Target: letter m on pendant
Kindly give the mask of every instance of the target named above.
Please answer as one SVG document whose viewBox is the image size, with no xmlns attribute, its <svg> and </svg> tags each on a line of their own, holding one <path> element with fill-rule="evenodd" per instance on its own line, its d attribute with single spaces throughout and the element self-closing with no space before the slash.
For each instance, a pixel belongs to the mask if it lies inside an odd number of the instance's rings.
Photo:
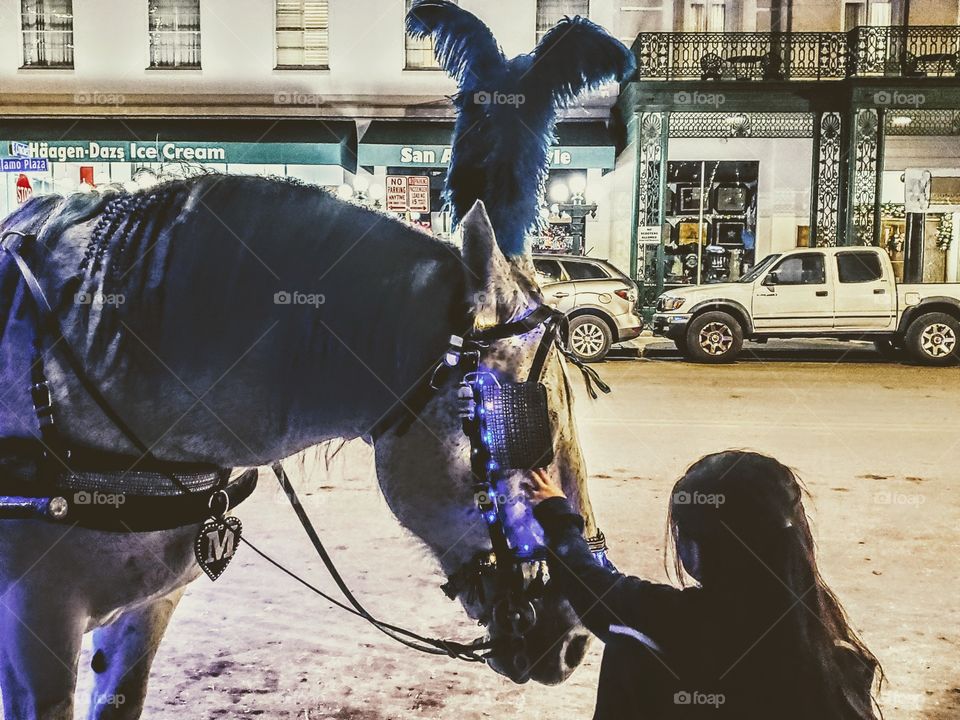
<svg viewBox="0 0 960 720">
<path fill-rule="evenodd" d="M 224 571 L 237 551 L 241 537 L 242 527 L 239 519 L 231 516 L 217 520 L 212 520 L 204 524 L 196 537 L 194 547 L 197 561 L 203 570 L 212 580 L 216 580 Z"/>
<path fill-rule="evenodd" d="M 232 558 L 235 552 L 235 534 L 229 527 L 219 527 L 211 530 L 206 534 L 208 550 L 206 560 L 209 563 L 219 562 L 225 559 Z"/>
</svg>

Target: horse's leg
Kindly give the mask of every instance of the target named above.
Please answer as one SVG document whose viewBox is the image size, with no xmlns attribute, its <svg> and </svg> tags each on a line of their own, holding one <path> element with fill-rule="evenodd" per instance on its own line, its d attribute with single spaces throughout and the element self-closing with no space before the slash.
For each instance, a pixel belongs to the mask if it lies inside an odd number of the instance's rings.
<svg viewBox="0 0 960 720">
<path fill-rule="evenodd" d="M 62 589 L 52 587 L 39 596 L 18 597 L 15 591 L 0 598 L 0 686 L 2 690 L 5 720 L 72 720 L 74 695 L 77 677 L 77 665 L 85 627 L 85 619 L 62 605 Z"/>
<path fill-rule="evenodd" d="M 135 720 L 140 717 L 145 701 L 151 665 L 171 617 L 184 592 L 185 587 L 124 613 L 110 624 L 96 630 L 93 635 L 93 652 L 91 664 L 95 677 L 91 700 L 89 718 L 93 720 Z"/>
</svg>

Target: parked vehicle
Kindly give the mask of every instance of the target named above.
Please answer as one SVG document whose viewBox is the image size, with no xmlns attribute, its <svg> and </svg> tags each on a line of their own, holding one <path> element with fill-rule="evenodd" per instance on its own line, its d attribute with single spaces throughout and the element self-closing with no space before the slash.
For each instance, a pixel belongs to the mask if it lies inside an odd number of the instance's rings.
<svg viewBox="0 0 960 720">
<path fill-rule="evenodd" d="M 630 278 L 607 261 L 576 256 L 554 255 L 535 255 L 533 260 L 546 302 L 565 313 L 570 320 L 570 347 L 577 357 L 588 362 L 600 361 L 605 357 L 613 344 L 627 341 L 641 334 L 644 322 L 637 312 L 638 287 Z"/>
<path fill-rule="evenodd" d="M 653 333 L 672 339 L 687 358 L 703 362 L 716 363 L 734 361 L 745 339 L 796 338 L 872 339 L 881 348 L 903 348 L 923 364 L 950 365 L 960 361 L 960 283 L 920 284 L 897 284 L 887 252 L 875 247 L 841 247 L 837 248 L 799 249 L 766 257 L 738 282 L 685 287 L 668 291 L 658 298 L 653 323 Z"/>
</svg>

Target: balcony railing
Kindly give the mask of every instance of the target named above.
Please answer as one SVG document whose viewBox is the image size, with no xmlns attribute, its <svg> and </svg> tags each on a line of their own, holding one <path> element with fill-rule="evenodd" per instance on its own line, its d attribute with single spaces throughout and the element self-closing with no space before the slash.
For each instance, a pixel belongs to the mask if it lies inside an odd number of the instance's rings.
<svg viewBox="0 0 960 720">
<path fill-rule="evenodd" d="M 632 47 L 637 60 L 639 80 L 836 80 L 854 77 L 886 76 L 903 77 L 960 77 L 960 26 L 879 27 L 856 27 L 848 32 L 798 32 L 792 33 L 722 32 L 640 33 Z"/>
</svg>

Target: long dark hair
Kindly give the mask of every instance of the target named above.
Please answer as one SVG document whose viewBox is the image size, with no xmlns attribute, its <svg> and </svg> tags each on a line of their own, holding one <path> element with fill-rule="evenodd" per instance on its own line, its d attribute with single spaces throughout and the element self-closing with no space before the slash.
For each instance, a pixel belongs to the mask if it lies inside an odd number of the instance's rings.
<svg viewBox="0 0 960 720">
<path fill-rule="evenodd" d="M 667 565 L 672 551 L 673 569 L 682 585 L 686 583 L 681 546 L 690 541 L 697 543 L 699 579 L 704 588 L 735 593 L 738 602 L 781 603 L 786 606 L 766 609 L 782 617 L 783 633 L 798 653 L 791 664 L 811 669 L 808 681 L 815 685 L 816 694 L 836 709 L 836 716 L 874 720 L 879 712 L 869 687 L 875 674 L 883 681 L 882 667 L 851 626 L 840 602 L 822 578 L 817 566 L 814 542 L 801 498 L 807 491 L 794 471 L 770 457 L 753 452 L 728 451 L 708 455 L 692 465 L 674 487 L 668 515 Z M 854 655 L 854 663 L 838 663 L 838 647 Z"/>
</svg>

